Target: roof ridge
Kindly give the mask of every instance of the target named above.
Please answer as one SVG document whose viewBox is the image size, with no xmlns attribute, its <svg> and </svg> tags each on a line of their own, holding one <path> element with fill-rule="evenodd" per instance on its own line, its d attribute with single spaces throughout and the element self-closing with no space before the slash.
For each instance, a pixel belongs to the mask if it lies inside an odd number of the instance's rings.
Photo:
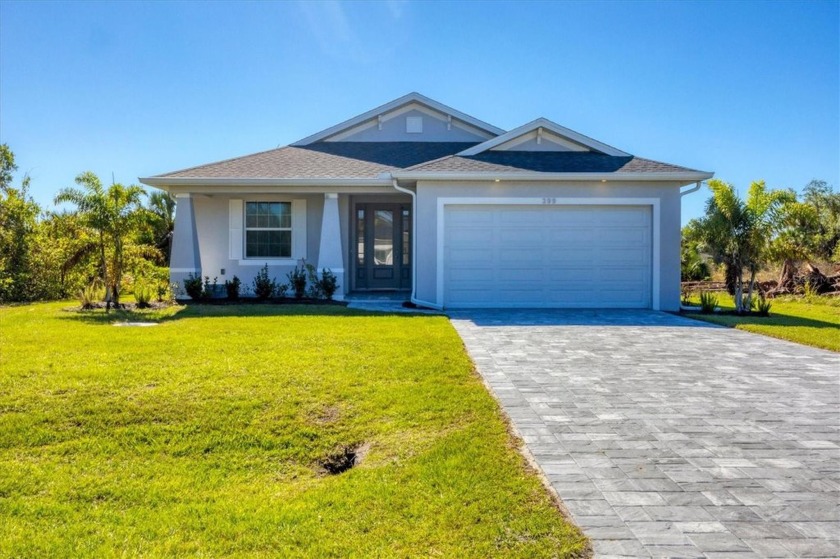
<svg viewBox="0 0 840 559">
<path fill-rule="evenodd" d="M 402 170 L 416 170 L 426 165 L 445 160 L 449 158 L 457 157 L 457 154 L 449 154 L 451 155 L 446 155 L 438 158 L 416 164 L 415 165 L 403 168 Z"/>
</svg>

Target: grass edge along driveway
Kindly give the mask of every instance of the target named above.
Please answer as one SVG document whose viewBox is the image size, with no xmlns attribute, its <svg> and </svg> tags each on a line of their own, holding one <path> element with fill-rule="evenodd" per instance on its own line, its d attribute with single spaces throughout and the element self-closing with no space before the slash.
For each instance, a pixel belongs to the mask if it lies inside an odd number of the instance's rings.
<svg viewBox="0 0 840 559">
<path fill-rule="evenodd" d="M 777 338 L 824 349 L 840 352 L 840 299 L 825 297 L 787 297 L 773 299 L 769 317 L 716 314 L 682 313 L 687 317 Z M 725 292 L 715 293 L 718 298 L 718 304 L 722 310 L 730 311 L 734 309 L 732 298 Z M 699 296 L 694 296 L 691 300 L 692 304 L 699 304 Z"/>
<path fill-rule="evenodd" d="M 192 307 L 132 314 L 127 318 L 158 321 L 155 327 L 114 327 L 104 312 L 67 312 L 68 302 L 0 308 L 0 526 L 0 556 L 437 557 L 579 557 L 589 555 L 587 539 L 562 516 L 536 474 L 527 467 L 497 405 L 476 374 L 460 340 L 445 317 L 372 314 L 335 307 L 253 306 Z M 323 464 L 349 448 L 366 453 L 358 466 L 338 475 L 328 475 Z"/>
</svg>

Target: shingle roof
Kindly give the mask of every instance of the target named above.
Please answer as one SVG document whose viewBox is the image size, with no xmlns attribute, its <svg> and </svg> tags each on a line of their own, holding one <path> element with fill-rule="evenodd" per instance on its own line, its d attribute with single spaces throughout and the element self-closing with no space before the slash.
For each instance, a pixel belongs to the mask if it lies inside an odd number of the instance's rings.
<svg viewBox="0 0 840 559">
<path fill-rule="evenodd" d="M 478 173 L 484 172 L 497 174 L 529 172 L 558 173 L 640 173 L 700 172 L 692 169 L 632 156 L 621 157 L 589 152 L 555 152 L 489 151 L 471 156 L 448 156 L 412 167 L 406 170 L 413 172 Z"/>
<path fill-rule="evenodd" d="M 416 165 L 460 152 L 477 144 L 460 142 L 319 142 L 303 146 L 289 146 L 164 174 L 158 178 L 358 178 L 375 178 L 380 174 Z"/>
</svg>

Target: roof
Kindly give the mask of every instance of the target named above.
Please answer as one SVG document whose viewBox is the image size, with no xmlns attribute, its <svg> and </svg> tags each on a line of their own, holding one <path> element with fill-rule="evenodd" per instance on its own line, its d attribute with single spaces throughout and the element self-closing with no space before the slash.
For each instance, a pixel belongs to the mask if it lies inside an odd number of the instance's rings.
<svg viewBox="0 0 840 559">
<path fill-rule="evenodd" d="M 293 178 L 376 178 L 381 174 L 409 167 L 456 153 L 475 145 L 475 143 L 451 142 L 320 142 L 304 146 L 289 146 L 240 157 L 194 167 L 160 175 L 154 178 L 272 178 L 276 179 Z"/>
<path fill-rule="evenodd" d="M 475 155 L 503 145 L 512 140 L 528 134 L 529 132 L 547 130 L 566 140 L 597 152 L 613 156 L 629 156 L 629 154 L 548 120 L 544 118 L 540 118 L 467 149 L 460 155 Z"/>
<path fill-rule="evenodd" d="M 377 118 L 385 113 L 393 112 L 401 107 L 415 103 L 425 106 L 445 115 L 449 115 L 492 136 L 503 134 L 504 130 L 422 95 L 416 92 L 412 92 L 408 94 L 355 117 L 297 141 L 290 145 L 297 146 L 308 145 L 337 135 L 360 124 Z"/>
<path fill-rule="evenodd" d="M 497 174 L 529 172 L 546 173 L 675 173 L 686 172 L 697 173 L 702 172 L 696 170 L 633 156 L 614 156 L 590 152 L 537 152 L 515 151 L 486 151 L 472 156 L 453 155 L 417 165 L 405 170 L 410 172 L 484 173 Z"/>
</svg>

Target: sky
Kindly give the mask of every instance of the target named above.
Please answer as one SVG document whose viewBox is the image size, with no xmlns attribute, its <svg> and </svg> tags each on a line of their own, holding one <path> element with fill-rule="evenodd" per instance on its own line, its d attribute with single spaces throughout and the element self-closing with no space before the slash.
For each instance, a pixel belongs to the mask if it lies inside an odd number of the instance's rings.
<svg viewBox="0 0 840 559">
<path fill-rule="evenodd" d="M 7 143 L 15 154 L 20 177 L 30 175 L 34 199 L 51 209 L 53 195 L 85 170 L 97 173 L 106 182 L 135 183 L 143 177 L 283 146 L 413 91 L 507 130 L 541 116 L 635 155 L 714 173 L 745 193 L 751 181 L 764 179 L 769 187 L 800 189 L 815 178 L 840 187 L 840 1 L 702 2 L 477 2 L 24 2 L 0 0 L 0 143 Z M 709 192 L 705 189 L 684 198 L 682 221 L 701 215 Z"/>
</svg>

